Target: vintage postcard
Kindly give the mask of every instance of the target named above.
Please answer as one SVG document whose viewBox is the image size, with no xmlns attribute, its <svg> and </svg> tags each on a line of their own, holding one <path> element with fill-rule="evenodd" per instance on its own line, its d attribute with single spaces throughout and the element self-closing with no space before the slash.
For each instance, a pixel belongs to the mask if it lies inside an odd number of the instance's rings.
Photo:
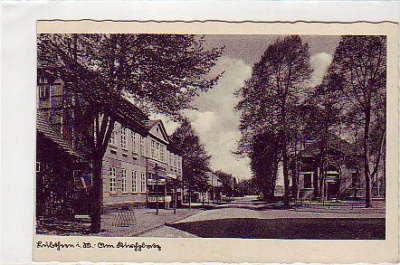
<svg viewBox="0 0 400 265">
<path fill-rule="evenodd" d="M 185 262 L 280 262 L 357 263 L 397 262 L 398 253 L 398 25 L 394 23 L 285 23 L 210 21 L 82 21 L 41 20 L 37 22 L 36 177 L 34 253 L 34 261 Z"/>
</svg>

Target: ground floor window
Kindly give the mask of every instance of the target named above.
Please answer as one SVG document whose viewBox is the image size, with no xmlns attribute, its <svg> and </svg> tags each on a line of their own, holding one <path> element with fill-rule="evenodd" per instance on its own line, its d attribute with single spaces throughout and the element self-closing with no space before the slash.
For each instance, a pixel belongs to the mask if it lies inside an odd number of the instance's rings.
<svg viewBox="0 0 400 265">
<path fill-rule="evenodd" d="M 312 174 L 304 174 L 304 188 L 312 188 Z"/>
<path fill-rule="evenodd" d="M 138 192 L 138 186 L 137 184 L 138 180 L 138 176 L 137 171 L 132 171 L 132 192 Z"/>
<path fill-rule="evenodd" d="M 359 176 L 358 172 L 353 172 L 352 175 L 352 188 L 358 188 L 360 184 L 359 181 Z"/>
<path fill-rule="evenodd" d="M 110 170 L 109 175 L 110 173 L 109 180 L 109 188 L 110 192 L 115 192 L 116 190 L 116 168 L 114 167 L 110 167 Z"/>
<path fill-rule="evenodd" d="M 127 192 L 127 173 L 126 169 L 122 169 L 121 173 L 122 175 L 122 192 Z"/>
<path fill-rule="evenodd" d="M 141 190 L 142 192 L 146 192 L 146 177 L 145 173 L 142 172 L 141 175 Z"/>
</svg>

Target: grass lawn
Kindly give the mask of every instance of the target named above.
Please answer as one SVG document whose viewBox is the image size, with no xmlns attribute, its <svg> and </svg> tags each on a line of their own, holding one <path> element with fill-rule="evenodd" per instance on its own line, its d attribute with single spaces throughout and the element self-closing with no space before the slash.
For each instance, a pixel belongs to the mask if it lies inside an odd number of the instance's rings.
<svg viewBox="0 0 400 265">
<path fill-rule="evenodd" d="M 385 239 L 385 218 L 311 218 L 259 219 L 232 218 L 234 219 L 226 219 L 170 224 L 170 226 L 196 235 L 205 238 L 237 238 L 260 239 L 322 239 L 331 240 L 350 239 L 354 240 L 381 239 Z"/>
</svg>

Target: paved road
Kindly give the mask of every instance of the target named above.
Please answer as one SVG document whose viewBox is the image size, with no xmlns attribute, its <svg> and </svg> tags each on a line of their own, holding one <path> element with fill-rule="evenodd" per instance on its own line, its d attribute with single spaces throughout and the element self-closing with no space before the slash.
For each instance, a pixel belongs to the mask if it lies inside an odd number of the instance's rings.
<svg viewBox="0 0 400 265">
<path fill-rule="evenodd" d="M 380 239 L 384 238 L 385 225 L 385 209 L 374 209 L 356 208 L 352 209 L 348 207 L 325 207 L 303 208 L 284 210 L 277 210 L 273 209 L 263 210 L 256 210 L 258 202 L 254 202 L 255 197 L 245 197 L 232 202 L 217 209 L 207 211 L 203 211 L 189 217 L 154 230 L 149 231 L 141 236 L 172 237 L 219 237 L 260 238 L 312 239 Z"/>
</svg>

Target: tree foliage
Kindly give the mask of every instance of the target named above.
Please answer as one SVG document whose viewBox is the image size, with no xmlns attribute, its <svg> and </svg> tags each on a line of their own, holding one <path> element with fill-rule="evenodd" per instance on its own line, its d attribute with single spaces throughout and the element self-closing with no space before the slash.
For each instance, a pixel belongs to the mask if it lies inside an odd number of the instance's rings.
<svg viewBox="0 0 400 265">
<path fill-rule="evenodd" d="M 274 199 L 275 188 L 277 177 L 278 164 L 281 158 L 279 150 L 279 142 L 275 134 L 266 131 L 266 132 L 255 135 L 252 144 L 252 148 L 249 154 L 250 160 L 251 160 L 250 165 L 253 175 L 254 182 L 256 183 L 259 190 L 263 195 L 264 199 L 269 201 Z"/>
<path fill-rule="evenodd" d="M 274 43 L 267 48 L 260 61 L 254 65 L 252 75 L 250 79 L 246 81 L 245 86 L 241 88 L 238 94 L 241 98 L 237 106 L 237 110 L 241 111 L 240 129 L 242 133 L 242 138 L 239 144 L 239 152 L 248 152 L 251 146 L 251 142 L 254 136 L 267 130 L 275 135 L 279 142 L 279 146 L 282 154 L 285 190 L 285 205 L 288 206 L 289 201 L 288 149 L 290 141 L 290 122 L 292 116 L 297 114 L 294 111 L 296 105 L 303 100 L 306 86 L 311 74 L 311 69 L 309 61 L 308 43 L 303 44 L 301 38 L 296 35 L 288 36 L 283 39 L 278 38 Z"/>
<path fill-rule="evenodd" d="M 90 150 L 88 157 L 93 161 L 94 197 L 93 205 L 95 205 L 92 217 L 92 231 L 97 233 L 100 229 L 100 219 L 102 200 L 102 181 L 101 177 L 102 159 L 106 150 L 117 117 L 143 117 L 137 112 L 133 112 L 132 104 L 145 113 L 154 112 L 166 114 L 173 117 L 180 117 L 179 110 L 191 107 L 191 100 L 201 91 L 207 91 L 217 82 L 219 75 L 209 78 L 208 73 L 221 55 L 222 49 L 218 48 L 207 50 L 203 48 L 204 39 L 191 35 L 130 34 L 38 34 L 38 68 L 47 68 L 54 75 L 60 75 L 69 90 L 76 99 L 73 107 L 75 111 L 80 112 L 81 121 L 85 121 L 89 128 L 81 129 L 82 136 Z M 129 103 L 125 98 L 131 98 Z M 77 119 L 76 124 L 82 124 Z"/>
<path fill-rule="evenodd" d="M 222 182 L 222 191 L 229 197 L 235 196 L 234 195 L 234 194 L 236 186 L 236 178 L 231 174 L 225 172 L 221 170 L 217 170 L 215 173 Z"/>
<path fill-rule="evenodd" d="M 178 115 L 179 110 L 191 107 L 191 100 L 201 91 L 207 91 L 215 84 L 219 76 L 208 78 L 207 75 L 223 51 L 220 47 L 205 51 L 203 47 L 204 38 L 199 38 L 193 35 L 139 34 L 39 34 L 38 39 L 38 66 L 59 65 L 64 67 L 67 73 L 63 76 L 73 82 L 77 77 L 85 80 L 92 89 L 102 89 L 94 92 L 98 96 L 106 95 L 105 90 L 116 91 L 122 95 L 126 95 L 133 98 L 132 102 L 143 110 L 157 112 L 172 115 Z M 86 72 L 80 72 L 78 67 L 85 68 Z M 102 102 L 111 98 L 102 97 Z"/>
<path fill-rule="evenodd" d="M 237 184 L 237 191 L 238 195 L 242 196 L 249 195 L 256 195 L 258 191 L 258 187 L 255 182 L 254 178 L 250 179 L 240 180 Z"/>
<path fill-rule="evenodd" d="M 366 181 L 366 206 L 371 208 L 372 204 L 371 177 L 371 150 L 377 151 L 376 157 L 380 157 L 380 152 L 385 149 L 377 146 L 382 146 L 382 144 L 375 144 L 374 148 L 372 142 L 383 143 L 386 127 L 385 119 L 386 77 L 386 36 L 342 36 L 339 44 L 335 52 L 332 64 L 329 69 L 328 74 L 329 81 L 328 84 L 331 89 L 339 90 L 346 105 L 345 113 L 347 117 L 347 122 L 348 128 L 361 132 L 359 138 L 363 148 L 363 155 L 364 173 Z M 372 126 L 379 122 L 382 126 Z M 372 173 L 377 172 L 374 169 Z"/>
<path fill-rule="evenodd" d="M 190 121 L 184 118 L 180 127 L 177 128 L 170 138 L 173 145 L 181 154 L 183 161 L 182 165 L 184 186 L 189 189 L 190 193 L 193 190 L 206 191 L 208 187 L 207 184 L 207 177 L 206 173 L 210 171 L 209 169 L 211 156 L 207 154 L 204 147 L 199 138 L 191 126 Z"/>
</svg>

